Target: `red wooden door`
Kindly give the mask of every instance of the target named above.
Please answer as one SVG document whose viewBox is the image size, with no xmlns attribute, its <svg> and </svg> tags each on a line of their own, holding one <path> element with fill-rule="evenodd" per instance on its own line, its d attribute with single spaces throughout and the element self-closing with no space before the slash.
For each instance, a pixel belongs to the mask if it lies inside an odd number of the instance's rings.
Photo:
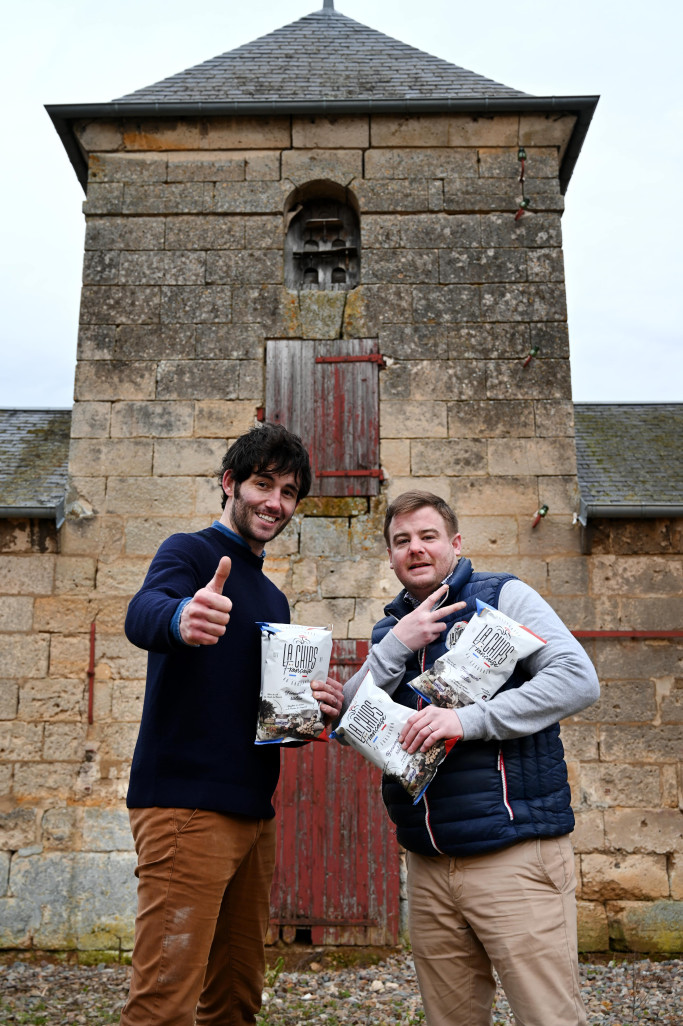
<svg viewBox="0 0 683 1026">
<path fill-rule="evenodd" d="M 278 854 L 271 898 L 270 943 L 282 936 L 286 941 L 309 940 L 312 944 L 395 945 L 399 938 L 399 856 L 394 831 L 385 811 L 380 792 L 381 773 L 353 750 L 330 741 L 282 751 L 280 783 L 275 800 L 278 823 Z M 347 679 L 367 654 L 367 642 L 335 642 L 331 674 L 339 679 Z"/>
</svg>

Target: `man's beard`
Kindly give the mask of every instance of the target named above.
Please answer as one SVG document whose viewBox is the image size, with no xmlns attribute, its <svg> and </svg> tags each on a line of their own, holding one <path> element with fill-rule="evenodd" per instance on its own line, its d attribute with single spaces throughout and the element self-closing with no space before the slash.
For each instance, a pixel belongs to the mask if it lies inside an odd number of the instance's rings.
<svg viewBox="0 0 683 1026">
<path fill-rule="evenodd" d="M 233 492 L 233 500 L 230 512 L 230 520 L 236 532 L 246 540 L 254 541 L 264 545 L 279 535 L 289 523 L 290 518 L 282 520 L 275 524 L 269 525 L 263 520 L 264 526 L 271 526 L 275 528 L 274 532 L 269 538 L 263 539 L 251 532 L 250 515 L 256 517 L 256 509 L 241 499 L 239 483 L 235 482 Z"/>
</svg>

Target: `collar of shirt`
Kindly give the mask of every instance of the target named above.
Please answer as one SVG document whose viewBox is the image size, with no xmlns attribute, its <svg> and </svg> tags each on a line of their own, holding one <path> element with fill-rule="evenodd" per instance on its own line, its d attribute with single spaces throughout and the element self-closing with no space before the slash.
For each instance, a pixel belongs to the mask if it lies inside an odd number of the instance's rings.
<svg viewBox="0 0 683 1026">
<path fill-rule="evenodd" d="M 214 520 L 212 526 L 233 540 L 239 543 L 250 551 L 252 551 L 246 540 L 218 520 Z M 260 555 L 261 559 L 265 559 L 266 553 L 265 548 Z"/>
</svg>

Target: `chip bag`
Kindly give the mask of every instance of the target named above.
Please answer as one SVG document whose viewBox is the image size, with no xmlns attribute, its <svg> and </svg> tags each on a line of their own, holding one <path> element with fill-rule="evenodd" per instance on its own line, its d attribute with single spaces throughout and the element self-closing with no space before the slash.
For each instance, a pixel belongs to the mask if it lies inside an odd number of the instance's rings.
<svg viewBox="0 0 683 1026">
<path fill-rule="evenodd" d="M 408 719 L 414 714 L 415 710 L 396 703 L 374 683 L 372 673 L 368 672 L 332 736 L 342 737 L 368 760 L 381 768 L 386 776 L 400 783 L 413 799 L 413 804 L 417 803 L 434 777 L 438 768 L 456 741 L 438 741 L 426 752 L 417 751 L 410 754 L 401 747 L 399 737 Z"/>
<path fill-rule="evenodd" d="M 423 698 L 439 707 L 458 708 L 478 700 L 485 701 L 492 697 L 510 677 L 518 661 L 541 648 L 546 642 L 522 625 L 493 607 L 477 599 L 477 610 L 460 634 L 454 646 L 433 663 L 433 667 L 408 683 Z"/>
<path fill-rule="evenodd" d="M 328 675 L 332 646 L 332 630 L 328 628 L 276 623 L 260 623 L 261 635 L 261 690 L 255 743 L 260 744 L 312 740 L 324 733 L 325 727 L 322 714 L 310 686 L 312 681 L 325 681 Z"/>
</svg>

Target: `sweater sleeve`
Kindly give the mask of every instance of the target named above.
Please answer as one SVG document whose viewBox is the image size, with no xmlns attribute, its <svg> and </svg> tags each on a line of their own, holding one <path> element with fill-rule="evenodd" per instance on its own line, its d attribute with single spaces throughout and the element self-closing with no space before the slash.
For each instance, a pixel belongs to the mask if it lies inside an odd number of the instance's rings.
<svg viewBox="0 0 683 1026">
<path fill-rule="evenodd" d="M 150 651 L 164 653 L 186 647 L 181 641 L 176 640 L 172 630 L 172 621 L 181 600 L 192 597 L 198 589 L 208 582 L 200 580 L 199 569 L 184 535 L 174 535 L 162 543 L 150 566 L 142 586 L 129 604 L 125 622 L 125 632 L 128 640 L 138 647 Z"/>
<path fill-rule="evenodd" d="M 515 579 L 505 583 L 501 590 L 498 605 L 499 610 L 527 627 L 546 641 L 545 645 L 520 663 L 530 675 L 530 679 L 517 688 L 495 694 L 488 702 L 480 702 L 457 709 L 466 740 L 479 739 L 504 739 L 528 736 L 564 718 L 575 714 L 595 702 L 599 696 L 599 682 L 593 665 L 581 646 L 565 626 L 549 604 L 527 584 Z"/>
<path fill-rule="evenodd" d="M 372 646 L 367 658 L 360 669 L 343 686 L 343 703 L 341 715 L 343 715 L 368 672 L 372 672 L 375 683 L 391 696 L 403 679 L 406 663 L 413 652 L 397 638 L 391 629 L 378 644 Z"/>
</svg>

